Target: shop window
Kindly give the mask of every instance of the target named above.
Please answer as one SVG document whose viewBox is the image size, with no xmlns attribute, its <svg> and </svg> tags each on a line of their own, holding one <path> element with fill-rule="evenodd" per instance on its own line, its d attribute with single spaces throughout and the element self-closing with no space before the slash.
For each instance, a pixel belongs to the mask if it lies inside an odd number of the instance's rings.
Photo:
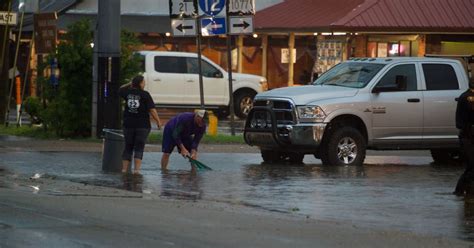
<svg viewBox="0 0 474 248">
<path fill-rule="evenodd" d="M 419 45 L 418 41 L 412 41 L 411 44 L 411 50 L 410 48 L 411 54 L 409 55 L 415 57 L 418 56 L 419 46 Z"/>
<path fill-rule="evenodd" d="M 387 52 L 388 57 L 392 57 L 399 56 L 399 43 L 388 43 L 388 54 Z"/>
<path fill-rule="evenodd" d="M 411 56 L 410 49 L 411 51 L 411 42 L 409 41 L 400 41 L 399 52 L 399 56 Z"/>
<path fill-rule="evenodd" d="M 388 55 L 388 43 L 378 43 L 377 48 L 377 57 L 387 57 Z"/>
<path fill-rule="evenodd" d="M 377 42 L 368 42 L 367 45 L 367 53 L 368 57 L 375 58 L 373 57 L 377 57 Z"/>
</svg>

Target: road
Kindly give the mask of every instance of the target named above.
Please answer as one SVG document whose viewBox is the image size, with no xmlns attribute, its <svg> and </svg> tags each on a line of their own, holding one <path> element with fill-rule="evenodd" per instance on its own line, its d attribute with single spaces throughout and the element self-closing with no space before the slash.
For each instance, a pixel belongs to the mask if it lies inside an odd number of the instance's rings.
<svg viewBox="0 0 474 248">
<path fill-rule="evenodd" d="M 463 168 L 454 165 L 434 166 L 428 151 L 369 152 L 364 167 L 345 167 L 323 166 L 319 160 L 307 155 L 303 165 L 282 164 L 276 165 L 262 164 L 258 150 L 241 145 L 202 145 L 199 159 L 214 170 L 191 173 L 188 162 L 176 154 L 172 155 L 168 173 L 159 171 L 160 151 L 159 146 L 149 145 L 143 161 L 142 176 L 136 177 L 101 172 L 101 144 L 70 141 L 42 141 L 25 138 L 0 137 L 0 230 L 0 247 L 33 246 L 65 246 L 72 247 L 122 245 L 196 247 L 229 246 L 230 242 L 237 247 L 288 247 L 288 242 L 303 247 L 318 241 L 322 247 L 347 247 L 356 239 L 360 247 L 371 247 L 378 241 L 393 247 L 407 246 L 448 247 L 469 244 L 474 238 L 474 201 L 453 196 L 452 191 Z M 331 236 L 323 230 L 334 230 L 337 236 Z M 319 232 L 307 232 L 308 228 Z M 266 238 L 260 240 L 258 233 Z"/>
</svg>

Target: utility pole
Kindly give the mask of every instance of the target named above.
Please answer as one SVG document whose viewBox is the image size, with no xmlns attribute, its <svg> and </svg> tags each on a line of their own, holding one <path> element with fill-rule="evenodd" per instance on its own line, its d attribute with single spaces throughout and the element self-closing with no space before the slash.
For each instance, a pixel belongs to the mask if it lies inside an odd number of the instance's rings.
<svg viewBox="0 0 474 248">
<path fill-rule="evenodd" d="M 9 40 L 10 30 L 9 25 L 0 25 L 0 124 L 5 124 L 6 118 L 5 120 L 6 114 L 6 107 L 8 103 L 9 99 L 8 95 L 9 91 L 9 77 L 8 73 L 9 69 Z M 10 12 L 11 8 L 12 0 L 7 1 L 0 1 L 0 11 Z"/>
<path fill-rule="evenodd" d="M 96 136 L 101 137 L 104 128 L 111 129 L 118 129 L 121 127 L 120 118 L 120 101 L 118 93 L 120 85 L 120 36 L 121 24 L 120 1 L 116 0 L 100 0 L 98 3 L 98 33 L 95 34 L 98 35 L 98 44 L 97 79 L 97 121 Z"/>
</svg>

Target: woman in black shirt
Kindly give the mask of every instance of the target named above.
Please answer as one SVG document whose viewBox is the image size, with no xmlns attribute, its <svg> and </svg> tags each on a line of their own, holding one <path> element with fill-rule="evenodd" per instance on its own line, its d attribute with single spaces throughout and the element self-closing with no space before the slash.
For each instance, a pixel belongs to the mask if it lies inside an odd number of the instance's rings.
<svg viewBox="0 0 474 248">
<path fill-rule="evenodd" d="M 145 85 L 144 76 L 136 76 L 131 83 L 122 86 L 119 91 L 119 95 L 126 101 L 125 109 L 123 113 L 123 125 L 125 141 L 125 148 L 122 155 L 123 162 L 122 173 L 126 173 L 131 163 L 132 157 L 132 153 L 134 158 L 134 174 L 139 174 L 146 140 L 151 130 L 150 115 L 156 122 L 157 127 L 161 128 L 161 122 L 155 108 L 155 105 L 150 94 L 144 90 Z"/>
</svg>

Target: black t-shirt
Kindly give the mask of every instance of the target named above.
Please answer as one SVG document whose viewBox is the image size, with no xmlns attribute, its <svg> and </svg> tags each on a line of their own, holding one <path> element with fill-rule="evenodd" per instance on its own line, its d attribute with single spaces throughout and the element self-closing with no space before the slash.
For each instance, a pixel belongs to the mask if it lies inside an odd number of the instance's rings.
<svg viewBox="0 0 474 248">
<path fill-rule="evenodd" d="M 151 96 L 147 91 L 129 87 L 119 89 L 119 94 L 125 101 L 125 109 L 123 113 L 123 126 L 126 128 L 151 128 L 149 110 L 155 107 L 155 105 Z"/>
</svg>

